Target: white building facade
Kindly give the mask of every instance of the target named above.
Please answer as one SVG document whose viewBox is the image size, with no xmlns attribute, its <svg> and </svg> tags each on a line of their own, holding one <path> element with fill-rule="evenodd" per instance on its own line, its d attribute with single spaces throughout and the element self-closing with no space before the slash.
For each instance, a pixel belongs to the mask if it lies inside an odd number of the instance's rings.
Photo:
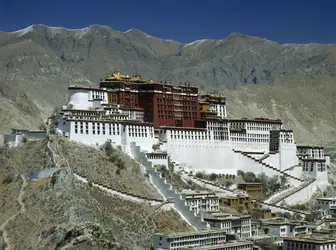
<svg viewBox="0 0 336 250">
<path fill-rule="evenodd" d="M 263 173 L 269 176 L 280 175 L 289 169 L 288 175 L 293 177 L 293 182 L 305 175 L 317 179 L 316 186 L 320 182 L 327 183 L 327 173 L 325 169 L 325 158 L 323 149 L 317 149 L 297 148 L 292 130 L 282 130 L 282 121 L 263 118 L 249 119 L 226 119 L 226 112 L 224 101 L 216 110 L 218 118 L 198 120 L 193 128 L 161 126 L 158 132 L 158 136 L 155 136 L 153 124 L 144 122 L 144 110 L 137 108 L 127 108 L 108 103 L 108 90 L 104 89 L 77 87 L 69 87 L 69 102 L 63 109 L 58 119 L 57 132 L 72 140 L 91 145 L 101 145 L 107 141 L 116 146 L 120 145 L 127 153 L 131 154 L 130 144 L 135 145 L 141 148 L 155 165 L 168 165 L 166 158 L 173 162 L 177 162 L 182 166 L 186 166 L 191 172 L 205 171 L 206 173 L 229 174 L 237 175 L 237 170 L 258 174 Z M 152 154 L 154 144 L 160 145 L 159 151 L 165 152 L 167 156 L 163 158 Z M 292 168 L 300 164 L 304 166 L 303 170 L 299 168 Z M 313 163 L 302 163 L 314 159 Z M 313 172 L 309 169 L 314 165 Z"/>
<path fill-rule="evenodd" d="M 335 246 L 336 242 L 336 239 L 331 237 L 326 236 L 317 236 L 309 235 L 311 236 L 297 237 L 292 237 L 284 238 L 283 241 L 283 250 L 300 250 L 304 249 L 319 250 L 336 250 Z"/>
<path fill-rule="evenodd" d="M 190 207 L 190 210 L 194 211 L 197 215 L 198 214 L 202 212 L 215 212 L 219 211 L 219 198 L 215 193 L 206 191 L 182 190 L 181 195 L 183 199 L 184 199 L 186 204 L 185 205 Z"/>
</svg>

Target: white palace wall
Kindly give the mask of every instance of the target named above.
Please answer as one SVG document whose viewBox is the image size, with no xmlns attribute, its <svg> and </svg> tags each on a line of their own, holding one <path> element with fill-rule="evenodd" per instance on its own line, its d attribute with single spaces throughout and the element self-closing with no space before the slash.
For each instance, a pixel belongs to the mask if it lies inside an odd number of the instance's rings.
<svg viewBox="0 0 336 250">
<path fill-rule="evenodd" d="M 103 103 L 107 103 L 107 94 L 106 90 L 102 89 L 77 88 L 69 88 L 69 94 L 68 103 L 72 105 L 72 109 L 77 110 L 88 110 L 94 106 L 94 100 L 100 99 L 102 104 Z"/>
<path fill-rule="evenodd" d="M 241 170 L 244 172 L 252 172 L 257 175 L 263 173 L 270 177 L 275 175 L 279 175 L 279 172 L 278 172 L 259 163 L 248 157 L 241 154 L 241 153 L 231 151 L 234 154 L 235 162 L 234 164 L 237 170 Z"/>
<path fill-rule="evenodd" d="M 106 141 L 110 141 L 113 146 L 122 146 L 125 152 L 128 153 L 130 152 L 130 143 L 134 142 L 141 146 L 144 151 L 151 152 L 152 150 L 152 146 L 154 143 L 154 134 L 153 127 L 145 124 L 134 125 L 117 123 L 99 122 L 91 122 L 87 121 L 83 122 L 79 121 L 66 121 L 64 124 L 61 120 L 61 125 L 57 128 L 63 131 L 63 133 L 69 132 L 69 139 L 83 143 L 89 145 L 103 145 Z"/>
<path fill-rule="evenodd" d="M 157 154 L 159 155 L 153 154 L 148 154 L 147 156 L 147 160 L 151 162 L 153 166 L 158 165 L 163 165 L 167 167 L 168 167 L 168 159 L 167 155 L 163 155 Z"/>
<path fill-rule="evenodd" d="M 182 165 L 184 164 L 191 167 L 195 171 L 204 171 L 208 173 L 236 174 L 236 170 L 234 164 L 234 156 L 233 156 L 229 141 L 212 140 L 213 136 L 212 132 L 202 131 L 192 131 L 193 138 L 186 139 L 187 137 L 174 138 L 171 130 L 165 130 L 167 135 L 161 135 L 167 142 L 162 144 L 162 149 L 166 149 L 172 160 L 176 161 Z"/>
<path fill-rule="evenodd" d="M 122 144 L 125 148 L 125 152 L 131 154 L 131 150 L 130 146 L 132 142 L 136 143 L 137 145 L 141 145 L 141 149 L 145 152 L 152 152 L 152 147 L 155 141 L 154 134 L 154 129 L 152 126 L 146 125 L 137 125 L 123 124 L 122 127 Z"/>
<path fill-rule="evenodd" d="M 280 155 L 281 154 L 277 153 L 272 154 L 274 153 L 270 154 L 269 155 L 266 159 L 262 160 L 262 162 L 272 166 L 278 169 L 280 169 Z"/>
<path fill-rule="evenodd" d="M 286 205 L 293 205 L 299 203 L 305 203 L 309 201 L 314 193 L 317 191 L 317 185 L 316 180 L 309 185 L 305 187 L 299 191 L 294 193 L 278 203 L 277 205 L 281 205 L 282 202 L 285 202 Z"/>
<path fill-rule="evenodd" d="M 115 134 L 113 134 L 113 128 L 110 135 L 110 130 L 107 123 L 89 122 L 83 123 L 83 130 L 81 130 L 81 123 L 77 120 L 77 133 L 76 130 L 76 121 L 69 121 L 70 128 L 69 139 L 83 143 L 89 145 L 103 145 L 107 140 L 111 141 L 112 145 L 116 146 L 121 145 L 121 124 L 114 124 Z M 88 128 L 88 130 L 85 129 Z M 88 131 L 88 133 L 85 132 Z"/>
<path fill-rule="evenodd" d="M 297 166 L 289 170 L 285 171 L 288 174 L 295 177 L 302 179 L 304 179 L 304 175 L 302 169 L 302 167 L 301 166 Z M 292 178 L 291 178 L 288 180 L 290 185 L 293 186 L 299 185 L 302 182 L 299 182 L 299 181 Z"/>
<path fill-rule="evenodd" d="M 293 132 L 291 132 L 285 131 L 280 133 L 280 143 L 279 147 L 280 157 L 280 170 L 285 170 L 291 167 L 299 164 L 299 160 L 297 156 L 297 152 L 296 145 L 294 139 Z"/>
</svg>

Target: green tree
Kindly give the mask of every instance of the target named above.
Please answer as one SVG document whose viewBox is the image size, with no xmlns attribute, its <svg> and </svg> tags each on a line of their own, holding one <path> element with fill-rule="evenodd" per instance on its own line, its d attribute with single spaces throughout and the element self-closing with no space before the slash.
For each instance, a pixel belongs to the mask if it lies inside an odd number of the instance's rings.
<svg viewBox="0 0 336 250">
<path fill-rule="evenodd" d="M 245 173 L 244 174 L 243 179 L 247 182 L 255 182 L 257 178 L 256 179 L 256 175 L 252 172 L 247 172 Z"/>
<path fill-rule="evenodd" d="M 229 180 L 226 180 L 224 184 L 226 188 L 228 188 L 234 183 L 232 181 L 228 179 Z"/>
<path fill-rule="evenodd" d="M 271 177 L 269 180 L 269 188 L 271 192 L 274 192 L 279 190 L 280 188 L 280 186 L 279 177 L 275 175 L 276 176 Z"/>
<path fill-rule="evenodd" d="M 114 152 L 111 142 L 107 141 L 106 141 L 103 146 L 103 148 L 108 156 L 111 156 L 113 153 Z"/>
<path fill-rule="evenodd" d="M 216 181 L 217 177 L 218 176 L 214 173 L 212 173 L 211 175 L 210 173 L 209 180 L 212 181 Z"/>
<path fill-rule="evenodd" d="M 198 172 L 195 174 L 196 178 L 204 179 L 204 174 L 202 172 Z"/>
<path fill-rule="evenodd" d="M 294 213 L 292 217 L 293 220 L 302 220 L 302 216 L 300 214 L 296 213 Z"/>
<path fill-rule="evenodd" d="M 242 170 L 238 170 L 237 173 L 238 176 L 244 177 L 244 172 Z"/>
<path fill-rule="evenodd" d="M 280 175 L 280 183 L 282 188 L 284 188 L 288 181 L 286 177 L 287 176 L 282 175 L 281 177 Z"/>
</svg>

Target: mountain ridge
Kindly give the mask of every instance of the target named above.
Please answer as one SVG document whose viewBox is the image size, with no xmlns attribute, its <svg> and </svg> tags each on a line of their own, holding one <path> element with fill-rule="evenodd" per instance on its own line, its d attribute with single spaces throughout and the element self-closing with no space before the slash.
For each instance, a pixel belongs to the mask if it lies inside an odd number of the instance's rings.
<svg viewBox="0 0 336 250">
<path fill-rule="evenodd" d="M 251 115 L 281 118 L 286 126 L 297 126 L 298 140 L 303 142 L 314 141 L 318 143 L 328 143 L 336 133 L 332 125 L 336 123 L 334 94 L 336 97 L 336 44 L 280 44 L 264 38 L 254 37 L 234 32 L 221 40 L 205 39 L 197 40 L 191 43 L 182 43 L 177 41 L 157 38 L 137 29 L 132 29 L 125 32 L 117 31 L 107 26 L 93 25 L 80 29 L 68 29 L 60 27 L 51 27 L 44 25 L 33 25 L 15 32 L 0 32 L 0 86 L 10 86 L 9 94 L 1 96 L 0 102 L 4 108 L 0 113 L 0 118 L 7 117 L 6 124 L 0 127 L 1 133 L 8 132 L 12 124 L 30 127 L 36 127 L 42 118 L 46 118 L 55 107 L 66 103 L 67 87 L 72 84 L 80 84 L 86 86 L 97 86 L 100 80 L 116 70 L 129 74 L 141 74 L 143 78 L 182 84 L 186 82 L 199 87 L 201 92 L 219 92 L 228 95 L 228 110 L 231 117 L 236 117 Z M 11 98 L 10 95 L 17 96 L 19 92 L 26 94 L 23 102 L 35 111 L 31 114 L 23 110 L 15 100 L 22 100 L 18 98 Z M 304 104 L 308 116 L 315 117 L 327 125 L 312 126 L 314 119 L 309 119 L 297 109 Z M 320 134 L 328 134 L 328 140 L 322 142 Z M 322 87 L 329 91 L 323 95 L 317 91 L 324 92 Z M 4 111 L 9 109 L 10 119 Z M 288 94 L 289 90 L 297 95 Z"/>
</svg>

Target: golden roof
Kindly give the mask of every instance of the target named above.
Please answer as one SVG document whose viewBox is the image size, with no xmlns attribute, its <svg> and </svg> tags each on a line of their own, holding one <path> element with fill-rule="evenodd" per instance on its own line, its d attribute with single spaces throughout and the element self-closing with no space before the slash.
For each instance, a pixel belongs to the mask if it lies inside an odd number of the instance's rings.
<svg viewBox="0 0 336 250">
<path fill-rule="evenodd" d="M 215 94 L 201 94 L 203 95 L 199 95 L 203 98 L 211 98 L 222 99 L 226 99 L 226 96 L 223 96 Z"/>
<path fill-rule="evenodd" d="M 126 75 L 123 74 L 118 71 L 116 71 L 106 78 L 106 80 L 120 80 L 130 82 L 143 81 L 145 83 L 156 83 L 156 81 L 152 80 L 142 80 L 140 75 L 136 75 L 132 76 Z"/>
</svg>

